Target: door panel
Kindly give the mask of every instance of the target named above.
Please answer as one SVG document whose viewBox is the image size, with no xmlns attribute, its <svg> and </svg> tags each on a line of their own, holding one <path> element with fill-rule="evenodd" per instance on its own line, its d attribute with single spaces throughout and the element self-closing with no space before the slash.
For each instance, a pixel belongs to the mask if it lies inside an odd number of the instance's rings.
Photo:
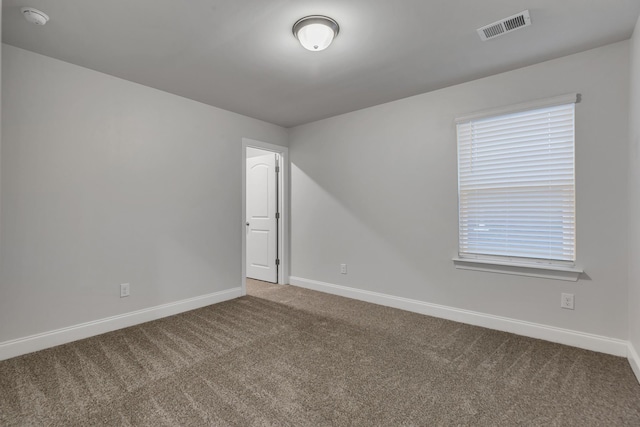
<svg viewBox="0 0 640 427">
<path fill-rule="evenodd" d="M 247 250 L 253 254 L 251 261 L 251 265 L 255 267 L 269 268 L 270 252 L 267 248 L 269 248 L 269 232 L 266 230 L 258 230 L 254 228 L 251 232 L 251 239 L 249 239 L 247 246 Z"/>
<path fill-rule="evenodd" d="M 266 155 L 247 159 L 246 195 L 247 217 L 246 257 L 247 261 L 247 277 L 275 283 L 277 282 L 277 268 L 276 264 L 277 252 L 277 224 L 276 216 L 277 208 L 276 155 L 271 153 Z"/>
</svg>

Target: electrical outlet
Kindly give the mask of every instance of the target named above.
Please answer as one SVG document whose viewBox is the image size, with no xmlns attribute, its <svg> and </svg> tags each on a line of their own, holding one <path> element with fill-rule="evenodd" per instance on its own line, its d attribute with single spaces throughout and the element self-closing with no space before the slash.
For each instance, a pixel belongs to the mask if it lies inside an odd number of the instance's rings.
<svg viewBox="0 0 640 427">
<path fill-rule="evenodd" d="M 345 264 L 341 264 L 340 267 L 340 273 L 343 274 L 347 274 L 347 265 Z"/>
<path fill-rule="evenodd" d="M 120 297 L 128 297 L 130 294 L 130 283 L 120 284 Z"/>
<path fill-rule="evenodd" d="M 561 293 L 561 308 L 574 310 L 574 294 L 565 293 Z"/>
</svg>

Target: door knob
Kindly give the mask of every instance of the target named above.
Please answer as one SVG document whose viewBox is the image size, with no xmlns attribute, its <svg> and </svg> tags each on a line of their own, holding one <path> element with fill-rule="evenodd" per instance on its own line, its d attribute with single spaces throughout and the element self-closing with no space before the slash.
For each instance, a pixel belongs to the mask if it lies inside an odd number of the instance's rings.
<svg viewBox="0 0 640 427">
<path fill-rule="evenodd" d="M 246 222 L 246 226 L 249 226 L 251 224 L 248 222 Z"/>
</svg>

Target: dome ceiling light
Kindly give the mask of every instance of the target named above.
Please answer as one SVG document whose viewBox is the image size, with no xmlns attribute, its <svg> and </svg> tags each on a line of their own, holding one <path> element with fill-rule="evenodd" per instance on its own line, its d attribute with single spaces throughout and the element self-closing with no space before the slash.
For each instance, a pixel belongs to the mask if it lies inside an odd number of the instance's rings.
<svg viewBox="0 0 640 427">
<path fill-rule="evenodd" d="M 49 16 L 43 12 L 37 9 L 30 7 L 22 7 L 21 11 L 26 20 L 31 23 L 38 25 L 45 25 L 49 20 Z"/>
<path fill-rule="evenodd" d="M 310 15 L 302 18 L 295 23 L 293 27 L 293 34 L 300 42 L 305 49 L 312 51 L 322 51 L 328 47 L 339 32 L 339 26 L 337 22 L 331 18 L 319 15 Z"/>
</svg>

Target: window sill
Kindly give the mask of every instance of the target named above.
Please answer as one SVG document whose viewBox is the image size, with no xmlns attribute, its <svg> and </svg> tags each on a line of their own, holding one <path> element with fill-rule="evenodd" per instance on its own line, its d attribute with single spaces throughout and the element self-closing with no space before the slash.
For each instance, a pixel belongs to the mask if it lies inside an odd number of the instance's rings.
<svg viewBox="0 0 640 427">
<path fill-rule="evenodd" d="M 480 271 L 499 273 L 551 279 L 569 281 L 577 281 L 580 275 L 584 272 L 582 268 L 540 264 L 532 264 L 493 260 L 462 258 L 456 257 L 452 259 L 457 269 Z"/>
</svg>

